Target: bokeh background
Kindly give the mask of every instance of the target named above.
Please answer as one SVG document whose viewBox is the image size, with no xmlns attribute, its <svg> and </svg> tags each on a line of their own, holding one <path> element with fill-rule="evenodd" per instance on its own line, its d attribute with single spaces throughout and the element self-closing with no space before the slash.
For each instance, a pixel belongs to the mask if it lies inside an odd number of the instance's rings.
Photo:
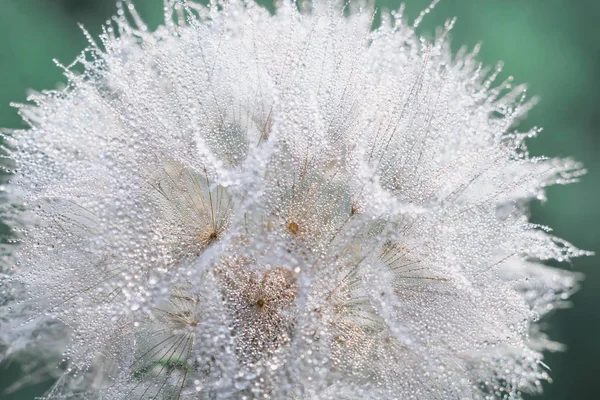
<svg viewBox="0 0 600 400">
<path fill-rule="evenodd" d="M 447 17 L 457 16 L 459 20 L 452 34 L 454 49 L 466 44 L 470 48 L 481 41 L 483 45 L 479 58 L 488 65 L 502 60 L 505 66 L 502 78 L 513 74 L 517 83 L 527 83 L 532 94 L 540 95 L 542 101 L 522 124 L 522 130 L 534 125 L 544 126 L 545 130 L 540 137 L 530 142 L 530 149 L 534 155 L 570 156 L 583 162 L 589 171 L 580 184 L 549 188 L 547 204 L 532 204 L 532 220 L 554 227 L 555 233 L 582 248 L 600 253 L 600 72 L 600 0 L 443 0 L 424 20 L 420 29 L 424 35 L 432 35 L 436 26 L 443 24 Z M 93 34 L 99 34 L 101 25 L 115 13 L 115 0 L 0 0 L 0 127 L 21 128 L 21 122 L 10 102 L 24 102 L 28 90 L 52 89 L 65 80 L 51 59 L 55 58 L 68 65 L 87 44 L 76 23 L 81 22 Z M 545 362 L 552 368 L 553 383 L 545 385 L 545 394 L 537 399 L 563 399 L 592 400 L 600 397 L 600 257 L 587 257 L 562 267 L 585 273 L 582 289 L 572 298 L 573 308 L 557 312 L 545 321 L 552 338 L 568 345 L 568 352 L 547 354 Z M 34 385 L 12 393 L 2 393 L 3 389 L 22 376 L 19 365 L 0 366 L 0 400 L 29 400 L 42 395 L 53 382 Z M 151 26 L 159 24 L 162 12 L 161 0 L 136 0 L 138 10 Z M 407 0 L 407 15 L 413 20 L 431 0 Z M 401 0 L 377 0 L 376 6 L 380 8 L 397 8 Z"/>
</svg>

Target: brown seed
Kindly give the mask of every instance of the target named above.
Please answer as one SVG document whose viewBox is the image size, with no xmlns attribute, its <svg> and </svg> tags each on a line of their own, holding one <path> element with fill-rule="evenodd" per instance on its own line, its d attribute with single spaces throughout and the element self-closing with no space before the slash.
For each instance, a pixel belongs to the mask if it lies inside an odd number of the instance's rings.
<svg viewBox="0 0 600 400">
<path fill-rule="evenodd" d="M 288 229 L 294 234 L 297 234 L 299 230 L 299 226 L 296 222 L 292 221 L 287 224 Z"/>
</svg>

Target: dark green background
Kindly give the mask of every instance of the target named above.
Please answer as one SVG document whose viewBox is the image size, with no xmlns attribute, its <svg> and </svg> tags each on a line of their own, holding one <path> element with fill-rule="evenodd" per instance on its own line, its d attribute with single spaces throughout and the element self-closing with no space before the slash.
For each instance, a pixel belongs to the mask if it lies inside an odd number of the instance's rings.
<svg viewBox="0 0 600 400">
<path fill-rule="evenodd" d="M 506 75 L 514 75 L 516 82 L 529 83 L 530 93 L 540 95 L 543 100 L 530 114 L 522 128 L 537 125 L 545 126 L 545 130 L 540 137 L 529 144 L 534 155 L 571 156 L 583 162 L 590 171 L 579 184 L 549 188 L 547 204 L 533 204 L 533 220 L 553 227 L 557 235 L 570 241 L 582 248 L 600 253 L 599 233 L 600 165 L 600 115 L 598 108 L 600 93 L 600 0 L 443 0 L 424 22 L 420 31 L 429 34 L 448 17 L 457 16 L 458 21 L 452 35 L 455 49 L 464 44 L 472 48 L 478 41 L 483 43 L 480 59 L 489 64 L 504 60 Z M 52 88 L 62 79 L 61 72 L 52 62 L 53 57 L 68 65 L 87 44 L 76 23 L 81 21 L 92 34 L 99 33 L 101 24 L 115 12 L 114 0 L 0 0 L 0 126 L 13 128 L 22 126 L 9 101 L 24 102 L 28 88 L 38 90 Z M 551 366 L 554 383 L 547 386 L 543 399 L 600 399 L 600 306 L 600 272 L 596 256 L 575 260 L 570 268 L 587 275 L 582 290 L 573 297 L 574 308 L 556 313 L 549 320 L 551 337 L 569 346 L 568 352 L 547 355 L 546 363 Z M 162 9 L 160 0 L 137 0 L 138 9 L 151 25 L 160 22 Z M 3 400 L 31 399 L 42 394 L 49 384 L 32 386 L 10 395 L 0 394 Z M 0 368 L 0 390 L 19 377 L 19 366 L 13 365 L 6 369 Z M 407 11 L 412 20 L 428 4 L 430 0 L 407 0 Z M 397 8 L 399 0 L 382 0 L 377 3 L 378 7 Z"/>
</svg>

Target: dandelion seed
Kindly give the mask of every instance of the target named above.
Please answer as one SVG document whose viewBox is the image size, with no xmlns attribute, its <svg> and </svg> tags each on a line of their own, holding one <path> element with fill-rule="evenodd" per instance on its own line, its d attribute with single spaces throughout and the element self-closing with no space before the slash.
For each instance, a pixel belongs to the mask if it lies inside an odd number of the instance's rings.
<svg viewBox="0 0 600 400">
<path fill-rule="evenodd" d="M 541 352 L 560 348 L 543 334 L 538 321 L 577 290 L 579 275 L 542 264 L 589 254 L 550 234 L 550 229 L 527 222 L 527 203 L 543 197 L 546 185 L 576 181 L 583 168 L 571 160 L 530 158 L 524 142 L 541 131 L 517 132 L 516 125 L 533 105 L 522 86 L 495 82 L 500 69 L 486 70 L 476 60 L 477 50 L 451 55 L 448 36 L 455 20 L 450 20 L 431 42 L 416 35 L 415 29 L 437 1 L 411 23 L 399 11 L 381 13 L 381 25 L 374 28 L 372 8 L 321 0 L 301 5 L 287 1 L 278 2 L 272 14 L 251 1 L 215 1 L 205 6 L 191 1 L 164 0 L 165 24 L 151 33 L 129 0 L 118 2 L 118 11 L 97 42 L 86 33 L 91 45 L 66 71 L 67 89 L 34 94 L 18 111 L 31 128 L 8 133 L 4 150 L 18 169 L 2 187 L 8 200 L 1 213 L 13 229 L 15 243 L 2 248 L 3 270 L 0 337 L 3 358 L 31 356 L 32 379 L 61 373 L 46 398 L 111 399 L 518 399 L 525 393 L 538 393 L 549 374 Z"/>
</svg>

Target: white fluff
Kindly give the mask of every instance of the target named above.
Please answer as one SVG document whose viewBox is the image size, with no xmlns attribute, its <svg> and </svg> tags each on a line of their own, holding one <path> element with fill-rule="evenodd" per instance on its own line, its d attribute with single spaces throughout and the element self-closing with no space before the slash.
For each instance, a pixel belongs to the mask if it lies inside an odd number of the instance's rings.
<svg viewBox="0 0 600 400">
<path fill-rule="evenodd" d="M 418 36 L 399 11 L 382 15 L 382 26 L 372 30 L 372 8 L 318 1 L 300 8 L 283 0 L 272 14 L 251 1 L 214 1 L 209 6 L 165 0 L 165 25 L 150 33 L 127 1 L 96 44 L 90 37 L 90 46 L 66 72 L 70 82 L 65 90 L 35 94 L 19 111 L 31 128 L 11 133 L 9 153 L 19 169 L 8 188 L 11 204 L 3 213 L 20 239 L 4 284 L 1 334 L 6 356 L 47 354 L 45 366 L 61 363 L 66 371 L 49 395 L 88 399 L 471 399 L 520 398 L 522 392 L 537 393 L 548 376 L 540 351 L 557 348 L 540 331 L 536 322 L 576 290 L 578 276 L 540 263 L 546 260 L 566 261 L 584 253 L 527 221 L 527 203 L 542 196 L 545 185 L 572 182 L 581 172 L 580 164 L 567 160 L 529 158 L 524 141 L 539 131 L 515 132 L 515 125 L 532 106 L 521 86 L 493 83 L 497 73 L 481 67 L 475 58 L 478 50 L 451 55 L 448 40 L 450 20 L 432 43 Z"/>
</svg>

